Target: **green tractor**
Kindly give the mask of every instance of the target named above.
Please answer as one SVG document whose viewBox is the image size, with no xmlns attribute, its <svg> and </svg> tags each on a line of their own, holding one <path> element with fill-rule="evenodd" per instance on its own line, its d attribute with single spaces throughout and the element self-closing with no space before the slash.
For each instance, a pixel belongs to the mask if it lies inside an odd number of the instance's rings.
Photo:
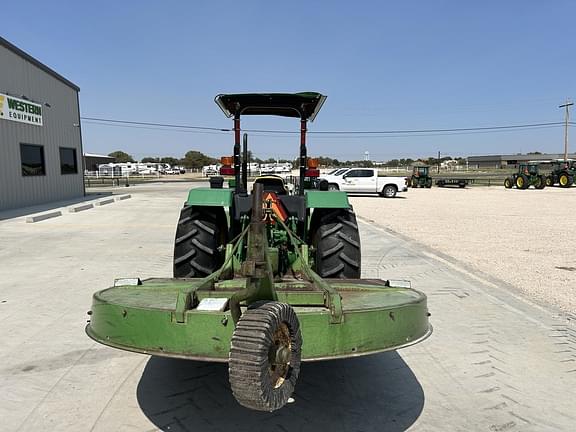
<svg viewBox="0 0 576 432">
<path fill-rule="evenodd" d="M 87 334 L 96 341 L 115 348 L 152 355 L 204 361 L 228 362 L 230 387 L 240 405 L 256 410 L 273 411 L 287 404 L 296 384 L 302 362 L 345 358 L 398 349 L 421 341 L 431 334 L 426 295 L 410 288 L 406 282 L 361 278 L 360 237 L 356 217 L 345 192 L 313 189 L 319 174 L 316 164 L 307 157 L 306 135 L 307 121 L 313 121 L 326 98 L 318 93 L 277 94 L 219 94 L 215 100 L 226 116 L 234 118 L 234 156 L 225 160 L 220 174 L 232 177 L 228 188 L 215 181 L 214 187 L 190 189 L 176 228 L 173 278 L 141 280 L 137 278 L 115 280 L 114 287 L 94 293 Z M 247 115 L 275 115 L 300 119 L 299 176 L 293 187 L 289 189 L 282 178 L 264 175 L 249 185 L 247 173 L 247 139 L 245 134 L 241 152 L 240 118 Z"/>
<path fill-rule="evenodd" d="M 552 186 L 557 184 L 561 187 L 566 188 L 571 187 L 574 182 L 576 178 L 576 161 L 570 160 L 558 159 L 552 163 L 552 169 L 550 173 L 546 176 L 546 186 Z"/>
<path fill-rule="evenodd" d="M 504 181 L 504 186 L 509 189 L 515 186 L 519 189 L 528 189 L 531 185 L 538 189 L 544 189 L 546 185 L 546 176 L 539 174 L 539 167 L 538 163 L 520 163 L 518 166 L 518 172 L 508 177 Z"/>
<path fill-rule="evenodd" d="M 409 185 L 413 188 L 421 187 L 430 188 L 432 187 L 432 178 L 429 174 L 429 166 L 425 165 L 417 165 L 413 167 L 413 171 L 412 175 L 409 179 Z"/>
</svg>

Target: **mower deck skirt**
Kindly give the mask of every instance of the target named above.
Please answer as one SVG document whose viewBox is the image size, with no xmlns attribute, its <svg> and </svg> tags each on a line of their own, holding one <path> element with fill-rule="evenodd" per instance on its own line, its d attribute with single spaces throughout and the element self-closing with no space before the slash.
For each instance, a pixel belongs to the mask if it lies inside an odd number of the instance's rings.
<svg viewBox="0 0 576 432">
<path fill-rule="evenodd" d="M 386 286 L 382 280 L 326 280 L 342 296 L 343 318 L 342 323 L 331 323 L 330 311 L 323 304 L 324 294 L 300 281 L 276 283 L 278 300 L 293 306 L 299 318 L 303 340 L 302 357 L 304 361 L 323 360 L 357 356 L 398 349 L 418 342 L 429 336 L 431 332 L 425 295 L 413 289 Z M 116 348 L 153 355 L 205 361 L 227 362 L 234 325 L 229 311 L 202 311 L 192 308 L 186 312 L 184 322 L 177 322 L 174 314 L 179 291 L 190 285 L 190 281 L 179 279 L 148 279 L 140 285 L 114 287 L 94 293 L 90 322 L 86 328 L 87 334 L 96 341 Z M 242 280 L 235 280 L 218 283 L 215 290 L 197 291 L 198 299 L 229 297 L 242 286 Z"/>
</svg>

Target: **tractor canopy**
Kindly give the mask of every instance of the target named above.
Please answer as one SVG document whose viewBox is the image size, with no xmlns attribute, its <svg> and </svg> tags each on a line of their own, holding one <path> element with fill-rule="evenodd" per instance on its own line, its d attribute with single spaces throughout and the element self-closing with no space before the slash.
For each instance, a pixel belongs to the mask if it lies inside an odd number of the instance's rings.
<svg viewBox="0 0 576 432">
<path fill-rule="evenodd" d="M 233 117 L 237 118 L 243 115 L 270 115 L 299 118 L 305 120 L 313 121 L 324 103 L 326 96 L 315 92 L 303 92 L 301 93 L 257 93 L 235 94 L 220 94 L 216 96 L 215 101 L 227 117 Z"/>
</svg>

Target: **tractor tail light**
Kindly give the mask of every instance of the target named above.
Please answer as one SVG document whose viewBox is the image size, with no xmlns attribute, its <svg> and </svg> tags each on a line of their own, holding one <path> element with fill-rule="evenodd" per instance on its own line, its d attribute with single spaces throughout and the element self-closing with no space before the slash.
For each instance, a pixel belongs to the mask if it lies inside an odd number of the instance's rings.
<svg viewBox="0 0 576 432">
<path fill-rule="evenodd" d="M 235 175 L 235 170 L 233 167 L 227 166 L 222 166 L 220 169 L 220 175 L 231 175 L 229 176 Z"/>
<path fill-rule="evenodd" d="M 305 173 L 305 176 L 308 177 L 319 177 L 320 175 L 320 170 L 318 169 L 307 169 Z"/>
</svg>

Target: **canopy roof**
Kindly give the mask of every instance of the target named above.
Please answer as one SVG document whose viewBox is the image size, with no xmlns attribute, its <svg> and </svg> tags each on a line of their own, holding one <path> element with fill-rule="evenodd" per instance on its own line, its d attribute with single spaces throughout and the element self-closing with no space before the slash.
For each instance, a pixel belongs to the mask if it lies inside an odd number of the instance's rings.
<svg viewBox="0 0 576 432">
<path fill-rule="evenodd" d="M 303 92 L 294 94 L 284 93 L 258 93 L 236 94 L 221 94 L 215 97 L 215 101 L 227 117 L 232 117 L 244 115 L 272 115 L 288 117 L 294 117 L 303 119 L 313 121 L 327 97 L 317 92 Z"/>
</svg>

